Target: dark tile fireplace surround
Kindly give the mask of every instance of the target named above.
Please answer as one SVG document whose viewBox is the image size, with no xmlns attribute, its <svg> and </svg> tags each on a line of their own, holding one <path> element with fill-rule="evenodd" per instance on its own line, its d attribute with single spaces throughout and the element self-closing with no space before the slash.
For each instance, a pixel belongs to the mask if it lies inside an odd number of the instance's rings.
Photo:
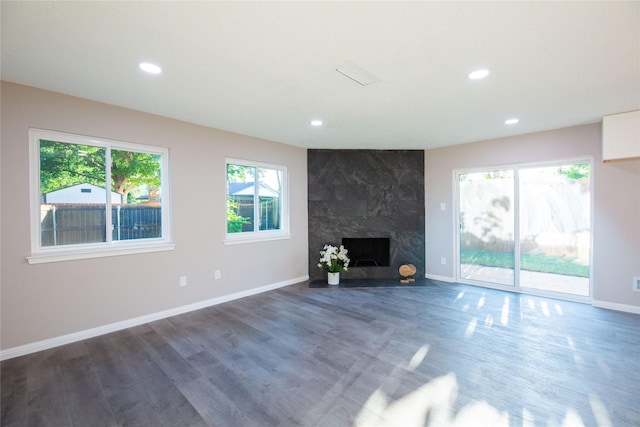
<svg viewBox="0 0 640 427">
<path fill-rule="evenodd" d="M 399 279 L 398 267 L 403 264 L 410 263 L 416 266 L 415 278 L 424 278 L 425 272 L 424 155 L 423 150 L 308 150 L 309 270 L 311 280 L 324 279 L 326 274 L 317 268 L 319 252 L 325 244 L 339 245 L 346 239 L 374 238 L 373 242 L 382 242 L 388 238 L 388 266 L 378 260 L 385 248 L 362 249 L 359 242 L 353 243 L 356 257 L 362 259 L 358 262 L 350 252 L 351 268 L 340 277 L 346 279 Z"/>
</svg>

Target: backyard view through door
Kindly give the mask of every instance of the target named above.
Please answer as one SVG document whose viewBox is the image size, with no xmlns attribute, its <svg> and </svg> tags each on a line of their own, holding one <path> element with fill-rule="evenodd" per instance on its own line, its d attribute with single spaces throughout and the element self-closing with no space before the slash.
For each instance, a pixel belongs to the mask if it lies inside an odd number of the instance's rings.
<svg viewBox="0 0 640 427">
<path fill-rule="evenodd" d="M 518 289 L 545 292 L 560 293 L 575 297 L 590 297 L 590 268 L 590 166 L 588 162 L 548 165 L 458 174 L 459 214 L 459 278 L 470 283 L 481 282 L 514 287 Z"/>
</svg>

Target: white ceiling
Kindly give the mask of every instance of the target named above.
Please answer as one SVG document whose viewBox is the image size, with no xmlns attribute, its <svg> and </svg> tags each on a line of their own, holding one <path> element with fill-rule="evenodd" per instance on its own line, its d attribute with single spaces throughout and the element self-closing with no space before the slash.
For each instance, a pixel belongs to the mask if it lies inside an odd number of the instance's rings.
<svg viewBox="0 0 640 427">
<path fill-rule="evenodd" d="M 640 109 L 640 2 L 175 2 L 23 2 L 1 1 L 2 80 L 14 82 L 298 146 L 318 148 L 424 149 L 601 121 L 602 115 Z M 363 87 L 335 71 L 349 60 L 375 76 L 378 81 Z M 153 61 L 165 70 L 160 76 L 150 76 L 137 69 L 140 61 Z M 482 81 L 469 81 L 466 74 L 478 68 L 489 68 L 490 75 Z M 520 124 L 506 127 L 504 120 L 519 116 Z M 316 128 L 309 124 L 315 117 L 324 120 L 324 126 Z"/>
</svg>

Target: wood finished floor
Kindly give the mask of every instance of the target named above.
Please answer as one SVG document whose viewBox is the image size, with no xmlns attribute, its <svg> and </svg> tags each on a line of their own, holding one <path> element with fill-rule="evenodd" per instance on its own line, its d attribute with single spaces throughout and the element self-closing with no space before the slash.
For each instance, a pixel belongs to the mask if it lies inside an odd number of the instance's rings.
<svg viewBox="0 0 640 427">
<path fill-rule="evenodd" d="M 572 303 L 460 285 L 440 283 L 412 288 L 310 289 L 303 283 L 57 348 L 1 362 L 2 426 L 27 426 L 385 426 L 640 426 L 640 316 Z"/>
</svg>

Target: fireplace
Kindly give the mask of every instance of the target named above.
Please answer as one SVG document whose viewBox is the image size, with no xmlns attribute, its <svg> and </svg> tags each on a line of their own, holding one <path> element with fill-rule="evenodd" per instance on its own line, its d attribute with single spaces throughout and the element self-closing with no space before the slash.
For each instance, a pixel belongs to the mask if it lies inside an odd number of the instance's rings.
<svg viewBox="0 0 640 427">
<path fill-rule="evenodd" d="M 342 243 L 347 250 L 350 260 L 349 268 L 366 267 L 386 267 L 390 266 L 390 238 L 346 238 L 342 237 Z"/>
<path fill-rule="evenodd" d="M 404 264 L 416 265 L 416 277 L 425 277 L 425 219 L 424 150 L 321 150 L 309 149 L 307 153 L 308 193 L 308 256 L 310 280 L 326 280 L 326 272 L 317 267 L 320 252 L 326 243 L 337 244 L 344 242 L 350 253 L 350 268 L 341 280 L 375 279 L 398 279 L 398 267 Z M 342 238 L 368 238 L 389 238 L 389 246 L 383 249 L 381 256 L 360 253 L 357 244 Z M 375 263 L 366 257 L 374 257 Z"/>
</svg>

